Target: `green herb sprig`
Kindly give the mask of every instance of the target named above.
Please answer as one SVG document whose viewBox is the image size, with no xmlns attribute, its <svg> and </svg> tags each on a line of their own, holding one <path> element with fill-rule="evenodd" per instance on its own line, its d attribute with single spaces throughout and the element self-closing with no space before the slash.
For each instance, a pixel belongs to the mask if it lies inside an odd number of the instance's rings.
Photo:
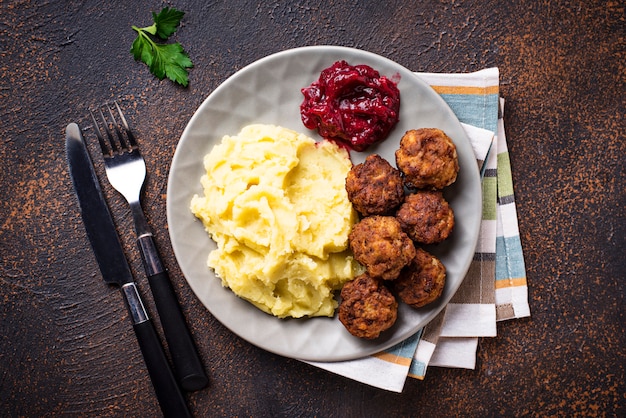
<svg viewBox="0 0 626 418">
<path fill-rule="evenodd" d="M 142 28 L 133 25 L 132 29 L 139 33 L 133 43 L 130 51 L 136 60 L 145 63 L 149 68 L 151 73 L 161 80 L 165 77 L 186 87 L 188 83 L 188 74 L 187 69 L 193 67 L 193 63 L 179 42 L 167 44 L 154 42 L 155 37 L 165 41 L 176 31 L 185 13 L 174 8 L 164 7 L 159 14 L 152 12 L 154 23 L 150 26 Z"/>
</svg>

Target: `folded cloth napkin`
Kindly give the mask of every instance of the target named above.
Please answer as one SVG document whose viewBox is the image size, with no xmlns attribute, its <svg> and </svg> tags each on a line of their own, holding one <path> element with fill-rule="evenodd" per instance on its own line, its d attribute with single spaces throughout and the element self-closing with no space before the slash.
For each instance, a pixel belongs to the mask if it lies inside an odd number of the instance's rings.
<svg viewBox="0 0 626 418">
<path fill-rule="evenodd" d="M 524 260 L 519 234 L 513 188 L 510 163 L 506 141 L 503 116 L 504 108 L 504 99 L 499 99 L 499 115 L 495 139 L 486 164 L 483 180 L 483 222 L 481 226 L 481 236 L 474 260 L 479 259 L 482 269 L 480 273 L 471 269 L 464 282 L 480 275 L 487 281 L 495 279 L 493 291 L 496 311 L 496 321 L 525 317 L 530 316 Z M 463 309 L 449 309 L 452 303 L 444 312 L 447 329 L 442 326 L 442 320 L 430 324 L 424 329 L 409 376 L 423 379 L 427 366 L 454 367 L 474 369 L 478 339 L 468 336 L 458 324 L 468 324 L 468 313 Z M 483 309 L 479 322 L 484 322 L 487 316 Z M 495 244 L 495 254 L 489 251 Z M 477 332 L 476 336 L 490 336 Z M 483 71 L 488 75 L 493 69 Z M 464 298 L 460 292 L 455 297 Z M 488 321 L 492 322 L 491 314 Z"/>
<path fill-rule="evenodd" d="M 474 368 L 478 337 L 496 337 L 496 321 L 529 315 L 525 270 L 519 237 L 508 154 L 502 155 L 506 150 L 503 121 L 499 117 L 499 73 L 496 67 L 467 74 L 415 73 L 432 86 L 450 106 L 461 122 L 471 142 L 483 180 L 483 219 L 474 259 L 460 288 L 446 308 L 422 330 L 392 348 L 365 358 L 350 361 L 329 363 L 308 362 L 313 365 L 373 386 L 400 393 L 408 376 L 423 380 L 428 366 Z M 502 179 L 498 176 L 500 163 L 508 167 L 502 170 Z"/>
<path fill-rule="evenodd" d="M 504 126 L 502 117 L 498 126 L 498 168 L 497 179 L 498 201 L 496 249 L 496 271 L 495 292 L 497 319 L 499 321 L 531 316 L 528 301 L 528 292 L 524 259 L 519 233 L 510 162 Z M 504 115 L 504 99 L 501 99 L 501 114 Z"/>
<path fill-rule="evenodd" d="M 410 374 L 411 377 L 423 379 L 428 365 L 451 367 L 474 368 L 478 337 L 491 337 L 496 335 L 495 276 L 497 189 L 497 142 L 495 138 L 498 123 L 499 89 L 499 72 L 497 68 L 489 68 L 475 73 L 445 75 L 428 73 L 419 75 L 440 94 L 453 110 L 460 121 L 489 132 L 492 140 L 490 150 L 481 167 L 483 199 L 483 213 L 478 242 L 474 257 L 469 270 L 461 286 L 449 304 L 435 321 L 426 326 L 418 346 Z"/>
</svg>

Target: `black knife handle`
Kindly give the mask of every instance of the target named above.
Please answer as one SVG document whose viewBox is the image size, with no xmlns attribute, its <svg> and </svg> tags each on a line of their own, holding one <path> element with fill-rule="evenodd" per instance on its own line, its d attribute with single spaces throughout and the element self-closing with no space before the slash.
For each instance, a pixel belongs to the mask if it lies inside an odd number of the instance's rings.
<svg viewBox="0 0 626 418">
<path fill-rule="evenodd" d="M 140 296 L 134 283 L 128 283 L 122 286 L 122 292 L 125 297 L 130 315 L 133 322 L 133 327 L 159 403 L 165 417 L 192 417 L 188 408 L 183 394 L 170 367 L 154 327 L 145 310 Z"/>
<path fill-rule="evenodd" d="M 156 395 L 162 411 L 165 417 L 190 417 L 192 416 L 188 408 L 183 394 L 179 387 L 175 377 L 172 372 L 153 325 L 151 321 L 149 320 L 133 325 Z"/>
<path fill-rule="evenodd" d="M 197 391 L 207 386 L 208 379 L 196 347 L 167 272 L 163 267 L 152 234 L 146 234 L 137 239 L 144 263 L 150 287 L 172 358 L 175 372 L 182 388 L 187 391 Z"/>
</svg>

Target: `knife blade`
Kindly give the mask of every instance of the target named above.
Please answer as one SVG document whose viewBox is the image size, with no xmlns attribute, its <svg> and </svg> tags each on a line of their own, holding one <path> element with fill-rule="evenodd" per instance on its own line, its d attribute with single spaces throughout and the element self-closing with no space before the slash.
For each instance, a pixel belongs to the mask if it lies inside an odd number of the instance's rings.
<svg viewBox="0 0 626 418">
<path fill-rule="evenodd" d="M 79 204 L 81 214 L 87 235 L 93 250 L 103 278 L 106 283 L 119 286 L 124 297 L 133 325 L 161 410 L 165 416 L 191 417 L 183 394 L 175 378 L 153 324 L 146 311 L 129 266 L 107 204 L 105 200 L 90 156 L 78 125 L 71 122 L 66 128 L 66 153 L 69 170 Z"/>
</svg>

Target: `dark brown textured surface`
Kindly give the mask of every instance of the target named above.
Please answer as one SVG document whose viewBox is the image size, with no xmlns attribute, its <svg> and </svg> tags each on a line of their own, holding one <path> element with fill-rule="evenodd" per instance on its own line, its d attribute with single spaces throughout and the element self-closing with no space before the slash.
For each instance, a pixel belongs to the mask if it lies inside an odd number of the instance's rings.
<svg viewBox="0 0 626 418">
<path fill-rule="evenodd" d="M 200 2 L 180 1 L 167 4 L 188 12 L 175 38 L 183 44 L 195 63 L 187 90 L 155 79 L 128 54 L 134 34 L 129 25 L 145 26 L 164 3 L 141 1 L 0 1 L 0 226 L 0 416 L 155 416 L 159 410 L 119 293 L 103 285 L 82 227 L 66 167 L 63 143 L 64 126 L 73 121 L 89 131 L 85 110 L 109 99 L 121 99 L 142 143 L 150 175 L 145 191 L 147 216 L 158 232 L 159 242 L 211 378 L 210 387 L 187 397 L 196 416 L 431 416 L 626 415 L 624 308 L 625 251 L 624 202 L 625 18 L 623 1 L 462 1 Z M 384 55 L 416 71 L 470 71 L 498 65 L 507 106 L 505 118 L 528 277 L 532 318 L 498 323 L 498 338 L 480 339 L 476 371 L 430 368 L 424 381 L 409 379 L 402 394 L 387 393 L 263 351 L 237 338 L 214 319 L 195 298 L 178 269 L 167 236 L 165 210 L 167 174 L 177 142 L 187 121 L 206 96 L 230 75 L 252 61 L 279 50 L 311 44 L 336 44 L 361 48 Z M 141 271 L 124 202 L 106 186 L 106 192 L 136 272 Z"/>
</svg>

